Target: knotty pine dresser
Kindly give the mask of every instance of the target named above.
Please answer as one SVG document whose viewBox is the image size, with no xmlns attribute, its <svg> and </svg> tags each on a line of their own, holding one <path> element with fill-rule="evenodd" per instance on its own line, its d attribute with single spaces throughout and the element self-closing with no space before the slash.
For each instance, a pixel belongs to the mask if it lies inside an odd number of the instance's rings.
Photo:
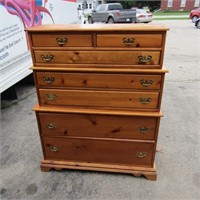
<svg viewBox="0 0 200 200">
<path fill-rule="evenodd" d="M 148 180 L 156 180 L 155 155 L 161 114 L 161 104 L 165 74 L 167 70 L 163 67 L 163 62 L 167 27 L 156 25 L 130 24 L 86 24 L 82 25 L 46 25 L 27 29 L 33 61 L 33 69 L 39 103 L 33 108 L 36 114 L 44 158 L 41 162 L 41 171 L 68 169 L 95 170 L 109 172 L 130 173 L 136 176 L 144 175 Z"/>
</svg>

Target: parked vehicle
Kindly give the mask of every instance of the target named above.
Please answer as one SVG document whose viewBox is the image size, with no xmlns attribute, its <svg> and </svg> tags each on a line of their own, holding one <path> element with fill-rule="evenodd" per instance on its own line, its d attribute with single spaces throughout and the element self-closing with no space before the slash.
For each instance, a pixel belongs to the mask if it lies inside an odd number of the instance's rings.
<svg viewBox="0 0 200 200">
<path fill-rule="evenodd" d="M 199 29 L 200 29 L 200 18 L 198 18 L 195 22 L 195 26 Z"/>
<path fill-rule="evenodd" d="M 153 19 L 153 14 L 149 12 L 145 11 L 147 10 L 137 8 L 136 11 L 136 23 L 148 23 L 152 21 Z"/>
<path fill-rule="evenodd" d="M 122 5 L 119 3 L 109 3 L 107 4 L 102 4 L 97 7 L 96 10 L 94 10 L 89 14 L 88 19 L 88 23 L 92 24 L 92 23 L 96 22 L 113 23 L 121 23 L 119 22 L 127 23 L 131 23 L 136 21 L 136 11 L 135 9 L 131 10 L 132 9 L 127 10 L 123 9 Z"/>
<path fill-rule="evenodd" d="M 200 7 L 198 8 L 197 8 L 191 11 L 189 17 L 192 21 L 194 24 L 195 22 L 199 17 L 200 19 Z"/>
</svg>

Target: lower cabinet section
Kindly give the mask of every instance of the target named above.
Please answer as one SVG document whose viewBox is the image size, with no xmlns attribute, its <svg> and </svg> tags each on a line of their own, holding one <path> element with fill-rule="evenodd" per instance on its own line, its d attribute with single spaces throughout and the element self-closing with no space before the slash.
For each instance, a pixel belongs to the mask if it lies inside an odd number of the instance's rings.
<svg viewBox="0 0 200 200">
<path fill-rule="evenodd" d="M 156 170 L 154 162 L 160 118 L 163 113 L 153 112 L 145 112 L 119 111 L 88 109 L 81 109 L 54 107 L 45 107 L 37 105 L 35 108 L 40 135 L 44 158 L 41 162 L 41 167 L 42 171 L 48 171 L 53 168 L 57 170 L 64 169 L 75 169 L 92 170 L 108 172 L 115 172 L 130 173 L 136 176 L 144 175 L 148 180 L 156 180 Z"/>
<path fill-rule="evenodd" d="M 88 138 L 90 139 L 76 138 L 66 138 L 62 137 L 58 138 L 42 137 L 43 142 L 44 152 L 45 159 L 50 160 L 56 160 L 71 161 L 93 163 L 111 164 L 126 165 L 133 165 L 147 167 L 153 167 L 154 142 L 141 142 L 121 140 L 111 140 Z"/>
</svg>

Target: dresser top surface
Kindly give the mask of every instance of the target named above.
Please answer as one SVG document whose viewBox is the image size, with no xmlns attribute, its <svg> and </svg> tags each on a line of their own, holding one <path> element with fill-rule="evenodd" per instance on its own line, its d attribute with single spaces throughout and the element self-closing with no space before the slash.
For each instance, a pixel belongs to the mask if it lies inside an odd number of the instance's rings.
<svg viewBox="0 0 200 200">
<path fill-rule="evenodd" d="M 68 24 L 58 25 L 55 24 L 51 25 L 47 25 L 37 26 L 30 28 L 24 29 L 27 31 L 33 32 L 60 31 L 74 31 L 78 32 L 83 31 L 99 31 L 97 32 L 106 31 L 147 31 L 151 32 L 158 31 L 165 31 L 169 30 L 168 28 L 163 25 L 155 24 L 151 25 L 153 24 Z"/>
</svg>

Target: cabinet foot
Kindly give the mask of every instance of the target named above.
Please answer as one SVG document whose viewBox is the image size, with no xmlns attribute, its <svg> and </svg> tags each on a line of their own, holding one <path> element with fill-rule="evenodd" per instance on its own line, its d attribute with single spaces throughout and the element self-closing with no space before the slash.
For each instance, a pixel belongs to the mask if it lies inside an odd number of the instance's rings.
<svg viewBox="0 0 200 200">
<path fill-rule="evenodd" d="M 56 167 L 51 167 L 41 166 L 41 171 L 45 172 L 49 172 L 50 170 L 55 169 L 56 171 L 60 171 L 64 168 Z"/>
<path fill-rule="evenodd" d="M 57 171 L 60 171 L 64 168 L 61 168 L 55 167 L 56 172 Z"/>
<path fill-rule="evenodd" d="M 144 174 L 144 176 L 145 176 L 147 180 L 156 181 L 157 177 L 157 174 L 150 174 L 152 175 L 148 174 L 149 175 L 145 174 L 147 175 Z"/>
<path fill-rule="evenodd" d="M 155 181 L 157 179 L 157 175 L 156 172 L 151 174 L 147 174 L 144 172 L 139 173 L 135 172 L 137 173 L 133 173 L 133 176 L 138 177 L 143 176 L 148 180 Z"/>
<path fill-rule="evenodd" d="M 51 167 L 46 167 L 42 166 L 40 167 L 42 172 L 48 172 L 53 168 Z"/>
</svg>

